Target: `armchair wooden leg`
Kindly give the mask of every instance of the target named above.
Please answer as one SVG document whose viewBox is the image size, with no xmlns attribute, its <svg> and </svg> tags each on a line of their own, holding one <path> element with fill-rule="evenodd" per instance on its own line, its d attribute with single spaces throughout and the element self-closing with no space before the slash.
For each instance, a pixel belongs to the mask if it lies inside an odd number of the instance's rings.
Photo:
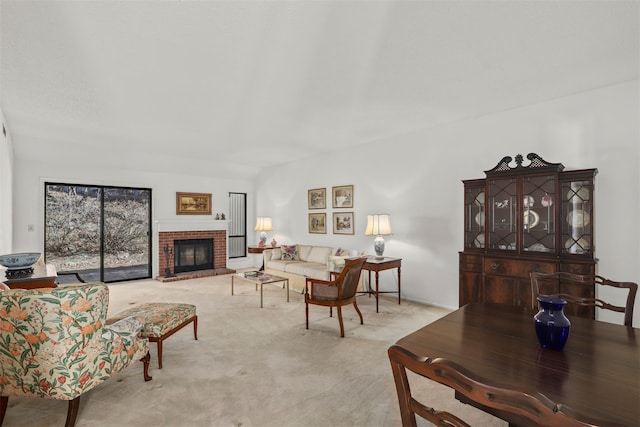
<svg viewBox="0 0 640 427">
<path fill-rule="evenodd" d="M 360 318 L 361 325 L 363 325 L 363 317 L 360 311 L 358 305 L 357 307 L 357 303 L 354 299 L 353 305 L 354 303 L 354 307 Z"/>
<path fill-rule="evenodd" d="M 147 381 L 153 380 L 151 376 L 149 376 L 148 371 L 150 363 L 150 354 L 148 351 L 147 354 L 140 360 L 143 362 L 144 366 L 143 372 L 144 380 Z"/>
<path fill-rule="evenodd" d="M 8 396 L 0 396 L 0 426 L 2 426 L 4 418 L 8 405 Z"/>
<path fill-rule="evenodd" d="M 68 409 L 65 427 L 74 427 L 78 413 L 80 400 L 80 395 L 74 399 L 69 401 L 68 405 Z"/>
<path fill-rule="evenodd" d="M 341 337 L 344 337 L 344 329 L 342 315 L 342 308 L 339 304 L 337 307 L 337 308 L 339 324 L 340 324 L 340 329 Z"/>
</svg>

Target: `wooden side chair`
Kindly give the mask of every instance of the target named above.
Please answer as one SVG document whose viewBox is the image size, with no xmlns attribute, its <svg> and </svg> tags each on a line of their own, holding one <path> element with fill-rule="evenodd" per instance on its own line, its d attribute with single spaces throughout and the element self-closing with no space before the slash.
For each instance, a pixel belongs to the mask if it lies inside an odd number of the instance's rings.
<svg viewBox="0 0 640 427">
<path fill-rule="evenodd" d="M 387 349 L 396 387 L 403 427 L 417 427 L 416 415 L 438 426 L 472 427 L 471 425 L 450 412 L 442 411 L 429 407 L 415 399 L 412 395 L 406 370 L 446 385 L 462 395 L 496 411 L 505 411 L 517 415 L 524 425 L 537 425 L 551 427 L 566 427 L 604 425 L 601 420 L 576 420 L 576 415 L 570 408 L 553 402 L 542 394 L 532 395 L 528 393 L 487 385 L 477 380 L 467 371 L 455 363 L 444 359 L 434 359 L 419 357 L 399 346 L 394 345 Z"/>
<path fill-rule="evenodd" d="M 309 304 L 328 306 L 330 309 L 330 317 L 332 317 L 332 308 L 336 306 L 339 321 L 341 337 L 344 337 L 344 328 L 342 316 L 342 307 L 352 303 L 360 318 L 360 323 L 363 324 L 363 318 L 356 301 L 356 293 L 362 268 L 367 258 L 364 257 L 346 261 L 344 268 L 335 280 L 331 281 L 309 278 L 306 279 L 305 290 L 305 301 L 306 329 L 309 329 Z"/>
<path fill-rule="evenodd" d="M 632 282 L 616 282 L 597 275 L 581 275 L 564 272 L 554 273 L 546 273 L 530 272 L 532 295 L 531 308 L 537 308 L 536 299 L 538 295 L 549 295 L 561 298 L 572 304 L 587 307 L 605 309 L 625 314 L 623 324 L 632 327 L 634 306 L 638 285 Z M 594 286 L 598 287 L 607 286 L 628 291 L 625 305 L 615 305 L 604 301 L 598 297 L 594 298 L 584 295 L 591 295 L 591 290 Z"/>
</svg>

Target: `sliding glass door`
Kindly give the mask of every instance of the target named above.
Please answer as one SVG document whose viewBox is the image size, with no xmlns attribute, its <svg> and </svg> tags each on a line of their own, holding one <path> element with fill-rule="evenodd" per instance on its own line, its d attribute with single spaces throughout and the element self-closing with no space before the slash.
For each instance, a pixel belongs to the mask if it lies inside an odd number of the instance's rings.
<svg viewBox="0 0 640 427">
<path fill-rule="evenodd" d="M 45 262 L 55 265 L 59 272 L 79 272 L 84 281 L 96 281 L 111 282 L 151 277 L 151 189 L 45 183 Z"/>
</svg>

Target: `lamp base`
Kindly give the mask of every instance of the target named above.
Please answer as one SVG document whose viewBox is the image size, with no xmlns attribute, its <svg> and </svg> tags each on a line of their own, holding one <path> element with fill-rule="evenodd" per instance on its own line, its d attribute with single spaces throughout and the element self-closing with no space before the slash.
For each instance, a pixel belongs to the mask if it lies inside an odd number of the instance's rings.
<svg viewBox="0 0 640 427">
<path fill-rule="evenodd" d="M 381 236 L 377 236 L 374 240 L 374 249 L 376 254 L 375 258 L 379 260 L 384 258 L 383 254 L 385 246 L 385 242 L 383 238 Z"/>
</svg>

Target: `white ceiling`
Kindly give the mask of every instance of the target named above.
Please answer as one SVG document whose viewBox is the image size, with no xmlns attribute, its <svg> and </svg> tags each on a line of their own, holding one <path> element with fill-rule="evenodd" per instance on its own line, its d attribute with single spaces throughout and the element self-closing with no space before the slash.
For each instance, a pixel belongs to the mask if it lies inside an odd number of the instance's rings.
<svg viewBox="0 0 640 427">
<path fill-rule="evenodd" d="M 111 1 L 0 1 L 0 100 L 18 159 L 42 156 L 51 162 L 72 158 L 92 165 L 155 171 L 166 170 L 170 164 L 184 172 L 200 169 L 230 177 L 251 177 L 262 167 L 295 160 L 323 151 L 371 141 L 638 78 L 639 58 L 639 2 L 633 1 Z"/>
</svg>

